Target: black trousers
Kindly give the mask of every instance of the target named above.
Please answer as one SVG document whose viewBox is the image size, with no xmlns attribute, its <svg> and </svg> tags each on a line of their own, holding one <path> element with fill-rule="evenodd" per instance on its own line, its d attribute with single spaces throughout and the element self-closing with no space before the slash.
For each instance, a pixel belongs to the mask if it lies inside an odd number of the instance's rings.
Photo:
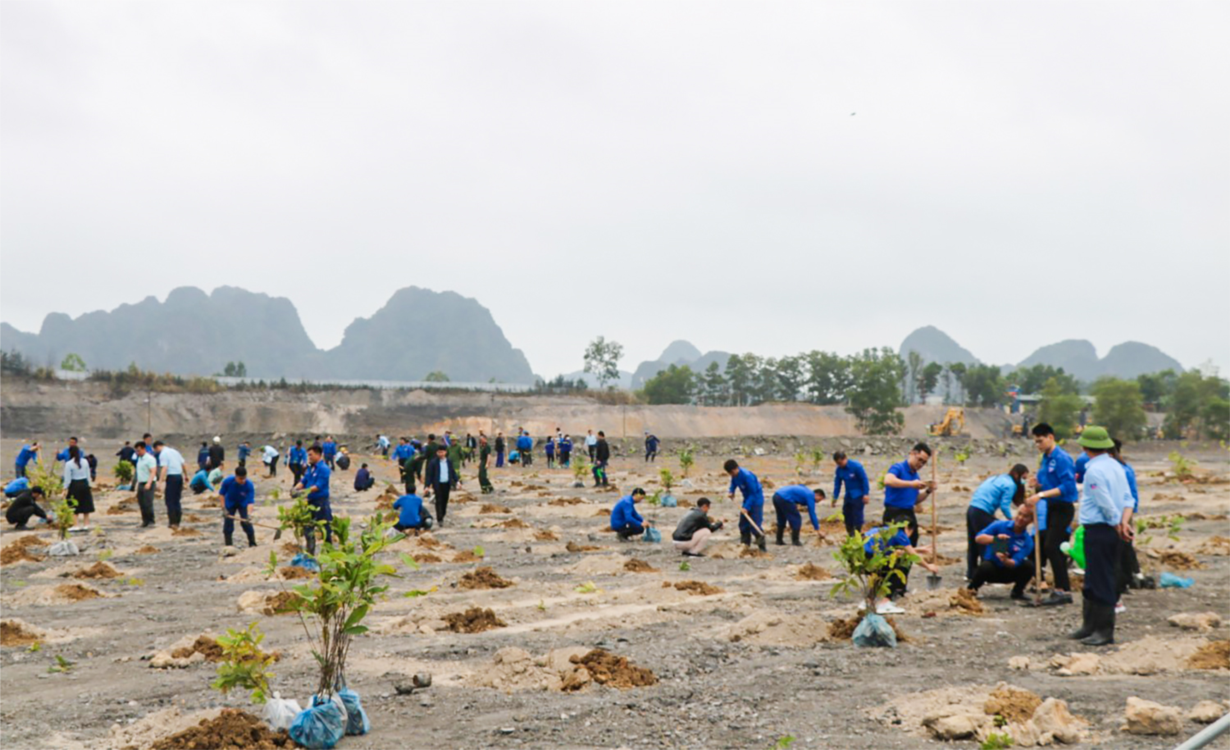
<svg viewBox="0 0 1230 750">
<path fill-rule="evenodd" d="M 967 529 L 967 563 L 966 578 L 972 580 L 982 558 L 984 547 L 976 543 L 975 538 L 981 530 L 985 528 L 995 521 L 995 515 L 972 506 L 967 509 L 966 519 Z"/>
<path fill-rule="evenodd" d="M 988 583 L 1012 583 L 1014 594 L 1022 594 L 1034 574 L 1035 564 L 1032 555 L 1019 565 L 1012 568 L 1001 566 L 985 559 L 981 561 L 971 578 L 970 588 L 976 591 Z"/>
<path fill-rule="evenodd" d="M 1119 598 L 1116 589 L 1116 572 L 1118 568 L 1121 541 L 1116 528 L 1108 524 L 1094 524 L 1085 526 L 1084 539 L 1085 556 L 1086 560 L 1083 596 L 1101 605 L 1114 606 Z"/>
<path fill-rule="evenodd" d="M 435 505 L 437 513 L 436 518 L 442 524 L 446 515 L 451 485 L 446 483 L 442 484 L 438 483 L 434 485 Z"/>
<path fill-rule="evenodd" d="M 36 504 L 29 504 L 31 505 L 21 506 L 11 505 L 6 511 L 6 519 L 9 523 L 17 525 L 25 525 L 31 517 L 36 516 L 47 519 L 46 513 Z"/>
<path fill-rule="evenodd" d="M 628 524 L 616 532 L 620 539 L 624 540 L 638 536 L 644 533 L 644 528 L 642 525 L 634 524 Z"/>
<path fill-rule="evenodd" d="M 165 480 L 164 499 L 168 516 L 169 525 L 178 526 L 182 519 L 182 510 L 181 501 L 183 492 L 184 480 L 183 475 L 168 475 Z"/>
<path fill-rule="evenodd" d="M 1117 572 L 1116 585 L 1117 594 L 1121 595 L 1126 592 L 1135 574 L 1139 573 L 1140 569 L 1134 545 L 1120 540 L 1120 549 L 1119 564 Z"/>
<path fill-rule="evenodd" d="M 1063 543 L 1069 541 L 1070 535 L 1067 529 L 1074 517 L 1074 506 L 1070 503 L 1050 497 L 1047 501 L 1047 527 L 1043 541 L 1043 557 L 1050 564 L 1056 589 L 1067 592 L 1071 590 L 1066 555 L 1060 548 Z"/>
<path fill-rule="evenodd" d="M 919 534 L 918 525 L 915 511 L 911 508 L 902 508 L 887 506 L 884 511 L 882 519 L 884 524 L 898 523 L 904 521 L 908 524 L 906 530 L 912 545 L 916 546 L 918 544 Z"/>
<path fill-rule="evenodd" d="M 303 464 L 299 463 L 289 463 L 287 467 L 291 470 L 293 479 L 292 484 L 298 484 L 304 472 Z"/>
<path fill-rule="evenodd" d="M 143 484 L 138 483 L 137 498 L 143 525 L 151 525 L 155 523 L 154 504 L 155 486 L 151 483 L 147 489 Z"/>
<path fill-rule="evenodd" d="M 271 477 L 276 476 L 276 469 L 279 457 L 275 457 L 267 464 L 269 471 L 269 476 Z"/>
</svg>

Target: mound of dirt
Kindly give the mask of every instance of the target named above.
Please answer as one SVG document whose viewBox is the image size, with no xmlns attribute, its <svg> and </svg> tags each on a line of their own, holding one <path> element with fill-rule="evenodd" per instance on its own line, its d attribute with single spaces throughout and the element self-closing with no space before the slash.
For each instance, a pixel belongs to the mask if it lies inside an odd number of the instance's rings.
<svg viewBox="0 0 1230 750">
<path fill-rule="evenodd" d="M 160 552 L 161 550 L 151 545 L 145 545 L 136 550 L 134 554 L 141 555 L 155 554 Z"/>
<path fill-rule="evenodd" d="M 1043 703 L 1041 697 L 1030 691 L 1001 683 L 991 693 L 984 706 L 985 713 L 992 716 L 999 715 L 1009 722 L 1018 723 L 1023 723 L 1033 717 L 1036 709 Z"/>
<path fill-rule="evenodd" d="M 604 508 L 599 508 L 594 514 L 595 517 L 610 517 L 610 509 Z"/>
<path fill-rule="evenodd" d="M 415 561 L 421 564 L 440 563 L 442 562 L 442 558 L 435 554 L 431 553 L 422 553 L 413 556 Z"/>
<path fill-rule="evenodd" d="M 1121 674 L 1144 676 L 1179 671 L 1190 666 L 1188 661 L 1207 641 L 1198 637 L 1167 637 L 1147 636 L 1124 644 L 1116 651 L 1101 656 L 1090 653 L 1077 653 L 1053 656 L 1048 663 L 1048 667 L 1055 670 L 1058 676 L 1106 675 Z"/>
<path fill-rule="evenodd" d="M 186 527 L 172 528 L 171 534 L 175 537 L 189 537 L 200 536 L 201 532 L 194 528 Z"/>
<path fill-rule="evenodd" d="M 570 661 L 588 671 L 592 680 L 601 685 L 622 689 L 655 685 L 658 679 L 651 670 L 633 665 L 626 657 L 617 656 L 602 649 L 595 649 L 582 656 L 572 656 Z"/>
<path fill-rule="evenodd" d="M 1208 670 L 1219 669 L 1223 670 L 1230 669 L 1230 640 L 1216 640 L 1202 646 L 1188 658 L 1187 665 L 1192 668 Z"/>
<path fill-rule="evenodd" d="M 1183 551 L 1167 549 L 1160 552 L 1159 560 L 1162 565 L 1177 571 L 1185 571 L 1204 568 L 1205 566 L 1201 563 L 1191 554 Z"/>
<path fill-rule="evenodd" d="M 798 568 L 795 573 L 795 579 L 803 581 L 821 581 L 830 579 L 831 575 L 826 570 L 821 567 L 811 563 L 806 563 Z"/>
<path fill-rule="evenodd" d="M 376 499 L 375 510 L 392 510 L 392 505 L 397 499 L 400 496 L 390 488 L 381 493 Z"/>
<path fill-rule="evenodd" d="M 67 601 L 74 602 L 98 598 L 102 597 L 102 593 L 97 590 L 81 584 L 69 583 L 56 586 L 54 590 L 55 594 Z"/>
<path fill-rule="evenodd" d="M 752 558 L 771 559 L 774 557 L 769 553 L 750 546 L 746 546 L 740 551 L 739 556 L 741 558 Z"/>
<path fill-rule="evenodd" d="M 512 518 L 501 522 L 498 526 L 508 529 L 512 529 L 529 528 L 529 524 L 518 518 Z"/>
<path fill-rule="evenodd" d="M 1214 556 L 1230 556 L 1230 538 L 1219 535 L 1214 535 L 1201 544 L 1197 550 L 1198 554 Z"/>
<path fill-rule="evenodd" d="M 508 647 L 497 651 L 491 665 L 480 670 L 469 681 L 471 685 L 493 688 L 509 692 L 531 690 L 575 691 L 583 688 L 590 683 L 590 674 L 587 670 L 572 663 L 570 658 L 583 656 L 588 649 L 577 647 L 553 650 L 538 658 L 521 648 Z"/>
<path fill-rule="evenodd" d="M 969 589 L 961 588 L 950 598 L 949 603 L 951 608 L 961 613 L 976 616 L 980 616 L 984 614 L 984 610 L 983 606 L 976 596 L 975 592 Z"/>
<path fill-rule="evenodd" d="M 202 748 L 210 748 L 214 750 L 276 750 L 280 748 L 291 748 L 296 747 L 285 730 L 271 731 L 264 721 L 240 709 L 224 708 L 216 718 L 202 721 L 196 726 L 157 740 L 148 750 L 198 750 Z"/>
<path fill-rule="evenodd" d="M 171 656 L 178 659 L 185 659 L 190 657 L 195 653 L 200 653 L 208 662 L 217 662 L 223 659 L 222 647 L 212 637 L 202 634 L 196 638 L 190 646 L 177 648 L 171 652 Z"/>
<path fill-rule="evenodd" d="M 510 507 L 496 505 L 492 503 L 485 503 L 480 507 L 479 514 L 504 514 L 513 513 Z"/>
<path fill-rule="evenodd" d="M 572 541 L 569 541 L 566 545 L 566 551 L 570 553 L 581 553 L 599 550 L 600 547 L 592 545 L 582 545 Z"/>
<path fill-rule="evenodd" d="M 282 580 L 297 580 L 313 578 L 318 574 L 301 566 L 295 565 L 288 565 L 278 568 L 277 577 Z"/>
<path fill-rule="evenodd" d="M 0 646 L 21 647 L 28 646 L 43 641 L 44 635 L 40 630 L 18 620 L 7 619 L 0 621 Z"/>
<path fill-rule="evenodd" d="M 723 593 L 722 589 L 700 581 L 692 580 L 676 582 L 672 586 L 677 590 L 682 591 L 694 596 L 708 596 Z"/>
<path fill-rule="evenodd" d="M 795 647 L 810 647 L 827 639 L 823 618 L 817 614 L 790 615 L 765 611 L 758 611 L 726 629 L 724 635 L 730 642 L 744 642 L 762 646 Z"/>
<path fill-rule="evenodd" d="M 440 540 L 428 534 L 417 536 L 415 542 L 420 546 L 429 549 L 434 549 L 439 548 L 444 545 Z"/>
<path fill-rule="evenodd" d="M 472 607 L 464 612 L 445 614 L 444 619 L 448 629 L 454 632 L 471 634 L 483 632 L 498 628 L 506 627 L 506 623 L 497 617 L 492 609 L 486 608 Z"/>
<path fill-rule="evenodd" d="M 271 592 L 259 590 L 250 590 L 243 593 L 239 598 L 237 605 L 241 611 L 269 616 L 288 613 L 295 611 L 289 607 L 297 599 L 298 594 L 293 591 L 285 591 Z"/>
<path fill-rule="evenodd" d="M 119 515 L 125 513 L 136 511 L 136 500 L 130 497 L 120 500 L 119 502 L 108 507 L 106 511 L 106 515 Z"/>
<path fill-rule="evenodd" d="M 474 563 L 483 561 L 483 557 L 476 554 L 470 550 L 464 550 L 454 554 L 452 561 L 454 563 Z"/>
<path fill-rule="evenodd" d="M 548 542 L 559 541 L 559 536 L 555 532 L 548 530 L 539 530 L 534 533 L 534 537 L 535 541 Z"/>
<path fill-rule="evenodd" d="M 472 590 L 479 589 L 501 589 L 513 586 L 513 582 L 498 576 L 491 567 L 483 566 L 463 575 L 458 584 L 460 588 Z"/>
<path fill-rule="evenodd" d="M 549 502 L 548 505 L 560 507 L 561 506 L 567 506 L 585 503 L 583 499 L 578 497 L 569 497 L 567 498 L 557 498 Z"/>
<path fill-rule="evenodd" d="M 291 557 L 302 552 L 302 547 L 293 541 L 287 541 L 282 544 L 281 549 L 281 554 Z"/>
<path fill-rule="evenodd" d="M 40 562 L 46 559 L 45 555 L 36 554 L 31 551 L 32 548 L 48 547 L 48 543 L 33 535 L 26 535 L 0 550 L 0 565 L 6 565 L 18 562 Z"/>
<path fill-rule="evenodd" d="M 113 579 L 121 577 L 121 573 L 108 563 L 99 561 L 90 566 L 78 570 L 71 575 L 78 579 Z"/>
<path fill-rule="evenodd" d="M 623 567 L 625 571 L 636 573 L 649 573 L 660 572 L 659 569 L 653 567 L 643 560 L 632 558 L 626 561 Z"/>
</svg>

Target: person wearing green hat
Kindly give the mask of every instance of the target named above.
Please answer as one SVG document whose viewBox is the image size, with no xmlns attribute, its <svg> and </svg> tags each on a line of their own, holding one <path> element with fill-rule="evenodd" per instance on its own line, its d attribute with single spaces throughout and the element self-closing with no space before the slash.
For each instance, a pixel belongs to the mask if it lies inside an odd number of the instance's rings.
<svg viewBox="0 0 1230 750">
<path fill-rule="evenodd" d="M 1083 606 L 1082 627 L 1069 636 L 1087 646 L 1102 646 L 1114 643 L 1115 607 L 1118 598 L 1116 575 L 1121 543 L 1131 541 L 1133 537 L 1131 493 L 1124 468 L 1110 453 L 1115 447 L 1105 428 L 1098 426 L 1087 426 L 1078 441 L 1091 457 L 1086 469 L 1079 507 L 1079 522 L 1084 531 L 1085 576 L 1082 594 Z"/>
</svg>

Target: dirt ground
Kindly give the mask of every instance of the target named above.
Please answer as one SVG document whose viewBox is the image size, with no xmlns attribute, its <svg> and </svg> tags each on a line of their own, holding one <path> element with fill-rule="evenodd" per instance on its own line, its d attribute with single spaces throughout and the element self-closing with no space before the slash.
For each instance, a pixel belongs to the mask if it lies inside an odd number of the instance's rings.
<svg viewBox="0 0 1230 750">
<path fill-rule="evenodd" d="M 1100 660 L 1053 658 L 1086 651 L 1063 637 L 1078 621 L 1080 604 L 1054 609 L 1021 608 L 1001 585 L 982 590 L 980 616 L 949 605 L 962 579 L 963 562 L 943 565 L 943 592 L 927 592 L 919 573 L 895 623 L 909 638 L 893 650 L 864 650 L 828 636 L 830 623 L 856 615 L 854 601 L 831 598 L 834 547 L 809 535 L 803 548 L 769 546 L 769 556 L 743 557 L 729 529 L 684 571 L 668 537 L 686 508 L 641 508 L 663 530 L 664 544 L 620 543 L 607 531 L 604 511 L 634 486 L 658 490 L 657 469 L 681 470 L 672 456 L 652 466 L 627 457 L 612 465 L 613 493 L 574 487 L 571 472 L 537 465 L 492 470 L 496 494 L 480 498 L 471 463 L 442 530 L 394 546 L 424 561 L 420 571 L 405 571 L 369 618 L 372 632 L 356 640 L 350 652 L 348 683 L 361 694 L 373 728 L 369 736 L 344 738 L 343 748 L 464 747 L 695 747 L 768 748 L 787 736 L 804 748 L 978 747 L 976 742 L 930 740 L 903 706 L 924 704 L 914 693 L 1007 683 L 1063 702 L 1087 723 L 1085 748 L 1169 748 L 1178 740 L 1120 732 L 1126 699 L 1131 695 L 1187 710 L 1203 699 L 1230 699 L 1230 671 L 1192 668 L 1186 658 L 1210 641 L 1230 639 L 1226 623 L 1201 633 L 1167 624 L 1174 614 L 1213 612 L 1230 621 L 1227 580 L 1230 527 L 1230 454 L 1215 446 L 1186 451 L 1216 483 L 1180 485 L 1161 476 L 1172 444 L 1156 444 L 1133 450 L 1145 516 L 1187 515 L 1174 542 L 1159 528 L 1141 548 L 1141 563 L 1152 575 L 1190 565 L 1185 555 L 1160 555 L 1167 548 L 1189 553 L 1197 568 L 1179 572 L 1196 580 L 1191 589 L 1131 591 L 1118 622 L 1117 647 L 1097 650 Z M 107 513 L 132 493 L 106 490 L 96 492 L 95 532 L 77 537 L 81 557 L 57 560 L 35 544 L 0 568 L 0 594 L 7 644 L 0 648 L 0 739 L 6 748 L 102 748 L 147 745 L 201 711 L 246 706 L 245 695 L 222 696 L 209 688 L 216 667 L 204 659 L 149 658 L 256 620 L 267 634 L 263 648 L 280 651 L 274 689 L 303 703 L 315 683 L 316 667 L 294 614 L 263 614 L 282 583 L 266 580 L 260 570 L 271 548 L 288 558 L 270 530 L 257 528 L 258 548 L 222 557 L 219 510 L 189 494 L 184 504 L 193 536 L 171 536 L 159 500 L 157 528 L 141 531 L 136 509 Z M 963 561 L 965 507 L 980 479 L 1018 460 L 977 454 L 961 467 L 948 452 L 940 463 L 940 553 Z M 719 456 L 702 456 L 677 495 L 686 505 L 705 495 L 715 500 L 714 515 L 733 523 L 738 508 L 726 501 Z M 378 488 L 361 494 L 351 490 L 353 471 L 334 473 L 334 513 L 367 517 L 393 471 L 391 462 L 360 455 L 377 470 Z M 742 464 L 780 486 L 797 481 L 791 453 L 738 457 Z M 258 477 L 257 521 L 275 523 L 274 488 L 287 498 L 290 474 L 281 468 L 276 479 Z M 601 683 L 584 663 L 594 649 L 635 679 Z M 513 586 L 463 588 L 461 578 L 484 566 Z M 832 490 L 832 463 L 805 467 L 802 482 Z M 30 537 L 52 541 L 49 531 L 16 532 L 5 526 L 0 541 L 4 548 Z M 873 480 L 900 456 L 875 455 L 863 460 Z M 103 559 L 119 575 L 73 576 Z M 416 673 L 431 673 L 432 687 L 406 692 Z M 87 441 L 100 456 L 115 452 L 110 440 Z M 868 520 L 878 517 L 883 496 L 873 488 Z M 0 459 L 11 468 L 15 442 L 5 439 Z M 58 656 L 73 664 L 67 671 L 52 671 Z M 513 513 L 479 511 L 487 501 Z M 400 596 L 413 589 L 430 592 L 416 599 Z M 1185 720 L 1183 736 L 1201 727 Z"/>
</svg>

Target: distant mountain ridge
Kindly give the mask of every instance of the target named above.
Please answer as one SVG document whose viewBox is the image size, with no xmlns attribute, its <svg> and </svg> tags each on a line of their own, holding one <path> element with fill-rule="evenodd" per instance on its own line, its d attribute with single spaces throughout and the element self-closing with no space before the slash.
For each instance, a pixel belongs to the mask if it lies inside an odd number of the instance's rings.
<svg viewBox="0 0 1230 750">
<path fill-rule="evenodd" d="M 1125 342 L 1112 347 L 1105 357 L 1099 358 L 1095 346 L 1087 340 L 1070 339 L 1041 347 L 1015 365 L 1000 367 L 1005 375 L 1014 369 L 1030 367 L 1039 364 L 1063 369 L 1081 381 L 1090 382 L 1104 376 L 1132 379 L 1139 375 L 1172 369 L 1179 373 L 1185 369 L 1181 363 L 1154 346 L 1134 341 Z M 932 326 L 925 326 L 910 333 L 903 341 L 898 351 L 902 357 L 915 350 L 927 362 L 977 364 L 981 361 L 945 333 Z"/>
<path fill-rule="evenodd" d="M 209 294 L 193 286 L 172 289 L 164 303 L 151 296 L 135 304 L 123 304 L 114 310 L 91 312 L 73 319 L 62 313 L 48 314 L 38 334 L 21 332 L 6 323 L 0 325 L 0 348 L 19 351 L 36 363 L 58 364 L 67 353 L 77 353 L 94 369 L 122 369 L 134 362 L 143 369 L 186 375 L 207 375 L 221 371 L 228 361 L 243 361 L 251 378 L 297 377 L 351 379 L 420 380 L 433 371 L 443 371 L 456 382 L 533 383 L 533 373 L 523 353 L 510 345 L 489 311 L 475 300 L 457 294 L 410 287 L 399 290 L 370 318 L 359 318 L 348 327 L 341 345 L 325 352 L 316 348 L 304 328 L 292 301 L 232 287 L 220 287 Z"/>
</svg>

